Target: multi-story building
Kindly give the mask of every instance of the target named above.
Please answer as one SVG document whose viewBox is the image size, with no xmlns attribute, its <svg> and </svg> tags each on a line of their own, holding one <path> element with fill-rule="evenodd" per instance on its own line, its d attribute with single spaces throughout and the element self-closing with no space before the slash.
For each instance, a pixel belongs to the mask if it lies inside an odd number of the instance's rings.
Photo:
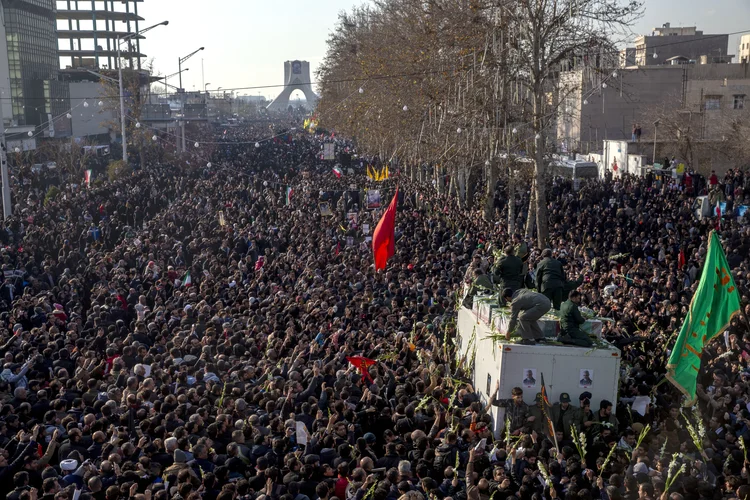
<svg viewBox="0 0 750 500">
<path fill-rule="evenodd" d="M 647 111 L 659 106 L 680 107 L 683 97 L 687 66 L 656 66 L 647 68 L 620 69 L 607 71 L 585 69 L 562 73 L 560 80 L 560 109 L 557 124 L 558 147 L 565 151 L 578 151 L 586 153 L 597 150 L 604 140 L 630 140 L 634 124 L 641 125 L 644 134 L 650 133 L 651 126 L 640 122 Z"/>
<path fill-rule="evenodd" d="M 57 0 L 56 24 L 59 49 L 60 67 L 116 69 L 118 64 L 117 51 L 118 39 L 139 31 L 142 18 L 138 13 L 138 4 L 145 0 Z M 121 58 L 129 61 L 130 69 L 141 69 L 141 58 L 146 56 L 141 53 L 140 46 L 141 35 L 133 35 L 121 48 Z"/>
<path fill-rule="evenodd" d="M 739 63 L 750 63 L 750 34 L 745 34 L 740 39 L 738 55 L 739 59 Z"/>
<path fill-rule="evenodd" d="M 738 120 L 747 121 L 750 111 L 750 66 L 738 64 L 691 64 L 676 66 L 652 66 L 647 68 L 619 69 L 610 73 L 581 70 L 562 73 L 560 83 L 561 103 L 557 126 L 558 146 L 560 150 L 587 152 L 598 150 L 603 140 L 628 141 L 632 139 L 633 125 L 640 125 L 643 143 L 654 139 L 654 123 L 659 117 L 679 113 L 694 126 L 693 132 L 697 139 L 710 141 L 721 140 L 732 123 Z M 650 152 L 647 147 L 639 153 L 646 154 Z"/>
<path fill-rule="evenodd" d="M 70 133 L 69 121 L 58 118 L 69 109 L 68 86 L 58 80 L 58 64 L 55 9 L 55 0 L 1 0 L 0 15 L 0 89 L 2 100 L 3 121 L 9 135 L 32 130 L 44 136 L 64 136 Z"/>
<path fill-rule="evenodd" d="M 636 38 L 635 43 L 635 64 L 639 66 L 647 66 L 669 64 L 669 61 L 677 57 L 690 61 L 699 61 L 702 55 L 708 57 L 708 62 L 730 62 L 733 56 L 727 55 L 729 34 L 705 34 L 694 27 L 686 27 L 672 28 L 668 22 L 660 28 L 655 28 L 651 35 L 643 35 Z"/>
</svg>

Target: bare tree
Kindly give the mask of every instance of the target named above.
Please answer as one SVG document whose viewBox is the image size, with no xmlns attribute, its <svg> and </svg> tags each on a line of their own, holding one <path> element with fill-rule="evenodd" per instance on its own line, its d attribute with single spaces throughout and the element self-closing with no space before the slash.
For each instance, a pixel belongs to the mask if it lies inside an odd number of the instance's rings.
<svg viewBox="0 0 750 500">
<path fill-rule="evenodd" d="M 548 231 L 546 185 L 545 178 L 547 159 L 545 155 L 547 142 L 546 138 L 556 121 L 559 105 L 574 88 L 558 87 L 558 98 L 550 98 L 557 82 L 562 63 L 588 55 L 590 51 L 616 53 L 616 36 L 626 34 L 629 26 L 642 14 L 642 3 L 637 0 L 631 0 L 624 4 L 615 0 L 517 0 L 508 11 L 512 18 L 511 24 L 515 38 L 509 47 L 512 53 L 510 57 L 518 68 L 520 90 L 529 97 L 531 108 L 531 125 L 527 135 L 533 138 L 534 175 L 535 179 L 534 197 L 537 244 L 541 248 L 547 245 Z"/>
<path fill-rule="evenodd" d="M 321 124 L 356 138 L 361 148 L 386 162 L 395 157 L 415 165 L 432 164 L 434 172 L 447 171 L 451 180 L 447 191 L 458 198 L 460 204 L 471 210 L 475 186 L 484 186 L 485 203 L 483 209 L 485 218 L 492 218 L 495 182 L 501 176 L 499 156 L 522 149 L 534 154 L 535 217 L 527 225 L 536 228 L 538 246 L 546 246 L 548 233 L 545 176 L 548 147 L 546 137 L 556 120 L 558 104 L 574 89 L 556 87 L 561 64 L 593 52 L 615 51 L 616 38 L 641 14 L 641 2 L 633 0 L 623 6 L 616 0 L 385 0 L 376 0 L 372 6 L 356 8 L 342 15 L 328 42 L 328 53 L 317 75 L 322 96 L 318 108 Z M 438 177 L 438 189 L 442 190 L 442 179 Z"/>
<path fill-rule="evenodd" d="M 141 165 L 145 165 L 146 157 L 158 146 L 152 139 L 154 131 L 145 124 L 141 122 L 144 105 L 147 101 L 150 90 L 150 77 L 148 72 L 127 69 L 123 60 L 123 70 L 122 74 L 125 111 L 126 136 L 129 146 L 139 153 Z M 118 72 L 113 70 L 102 70 L 102 74 L 106 77 L 101 80 L 103 107 L 111 112 L 114 118 L 106 124 L 109 129 L 122 136 L 122 131 L 120 101 L 120 93 L 118 80 Z M 150 68 L 150 64 L 145 65 Z"/>
<path fill-rule="evenodd" d="M 48 141 L 43 143 L 41 152 L 44 157 L 54 160 L 61 173 L 68 178 L 69 182 L 80 183 L 84 181 L 84 172 L 88 167 L 90 162 L 96 155 L 96 151 L 93 143 L 85 139 L 77 140 L 72 138 L 68 140 L 62 140 Z"/>
</svg>

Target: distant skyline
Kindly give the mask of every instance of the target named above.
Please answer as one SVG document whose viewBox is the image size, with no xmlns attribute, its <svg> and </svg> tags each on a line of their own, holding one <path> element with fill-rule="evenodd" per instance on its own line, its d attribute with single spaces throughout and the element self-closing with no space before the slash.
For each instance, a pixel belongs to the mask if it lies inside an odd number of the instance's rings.
<svg viewBox="0 0 750 500">
<path fill-rule="evenodd" d="M 265 0 L 217 0 L 211 3 L 200 0 L 145 0 L 139 7 L 139 12 L 145 19 L 142 28 L 169 19 L 170 25 L 150 31 L 140 46 L 152 61 L 157 74 L 172 74 L 178 71 L 178 59 L 205 45 L 205 50 L 197 54 L 184 64 L 190 70 L 183 74 L 183 86 L 188 90 L 203 90 L 203 83 L 210 83 L 208 90 L 235 89 L 240 94 L 275 96 L 281 88 L 242 89 L 248 87 L 283 85 L 283 61 L 297 59 L 310 61 L 313 79 L 326 54 L 326 42 L 336 23 L 340 12 L 368 2 L 348 0 L 325 0 L 318 2 L 294 0 L 284 3 Z M 750 34 L 750 2 L 746 0 L 718 0 L 711 2 L 696 0 L 645 0 L 645 15 L 632 27 L 635 34 L 646 34 L 668 22 L 673 26 L 695 26 L 707 34 L 729 33 L 745 30 Z M 739 34 L 729 38 L 729 53 L 737 55 Z M 169 83 L 177 85 L 177 77 L 173 77 Z M 201 70 L 201 58 L 203 62 L 203 77 Z"/>
</svg>

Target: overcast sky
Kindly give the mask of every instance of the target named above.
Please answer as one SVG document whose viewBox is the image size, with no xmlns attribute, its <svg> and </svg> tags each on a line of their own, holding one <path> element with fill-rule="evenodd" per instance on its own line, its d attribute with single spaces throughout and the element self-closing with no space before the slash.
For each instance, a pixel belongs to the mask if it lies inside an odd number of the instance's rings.
<svg viewBox="0 0 750 500">
<path fill-rule="evenodd" d="M 326 41 L 336 22 L 338 13 L 362 2 L 358 0 L 213 0 L 147 0 L 139 6 L 140 15 L 145 18 L 144 27 L 166 20 L 170 21 L 169 26 L 157 28 L 147 34 L 140 47 L 153 60 L 156 72 L 163 75 L 177 72 L 178 59 L 205 45 L 204 49 L 184 64 L 190 70 L 183 75 L 183 85 L 187 90 L 202 89 L 203 83 L 210 83 L 209 90 L 278 85 L 283 83 L 283 61 L 296 59 L 308 60 L 314 73 L 326 53 Z M 646 14 L 633 29 L 637 34 L 648 34 L 654 28 L 670 21 L 673 26 L 695 26 L 707 33 L 728 33 L 750 29 L 750 0 L 646 0 Z M 241 94 L 275 96 L 279 88 L 237 90 Z M 730 39 L 729 54 L 736 54 L 739 37 L 734 35 Z M 176 76 L 170 83 L 177 84 Z M 201 70 L 201 59 L 203 63 L 203 76 Z"/>
</svg>

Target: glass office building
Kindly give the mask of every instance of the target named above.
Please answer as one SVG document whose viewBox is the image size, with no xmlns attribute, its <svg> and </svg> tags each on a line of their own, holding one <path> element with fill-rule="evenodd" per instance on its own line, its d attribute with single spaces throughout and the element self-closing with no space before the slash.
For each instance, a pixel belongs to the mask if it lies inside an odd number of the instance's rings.
<svg viewBox="0 0 750 500">
<path fill-rule="evenodd" d="M 55 0 L 1 0 L 7 47 L 9 77 L 12 105 L 12 123 L 17 126 L 32 125 L 46 129 L 45 135 L 53 135 L 49 124 L 51 119 L 66 111 L 69 106 L 69 93 L 67 85 L 58 80 L 59 62 L 56 29 L 56 9 Z M 55 120 L 55 136 L 65 135 L 66 120 Z"/>
</svg>

